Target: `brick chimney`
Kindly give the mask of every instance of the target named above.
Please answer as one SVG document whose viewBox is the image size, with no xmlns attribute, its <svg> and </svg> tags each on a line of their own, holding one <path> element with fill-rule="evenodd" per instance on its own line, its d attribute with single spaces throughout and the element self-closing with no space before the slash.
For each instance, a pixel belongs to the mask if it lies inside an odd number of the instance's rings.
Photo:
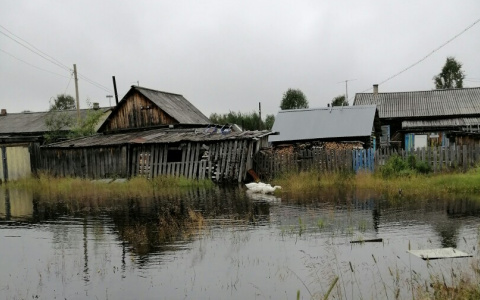
<svg viewBox="0 0 480 300">
<path fill-rule="evenodd" d="M 373 94 L 376 95 L 378 94 L 378 84 L 373 84 Z"/>
<path fill-rule="evenodd" d="M 0 116 L 6 116 L 7 114 L 7 110 L 5 109 L 1 109 Z"/>
</svg>

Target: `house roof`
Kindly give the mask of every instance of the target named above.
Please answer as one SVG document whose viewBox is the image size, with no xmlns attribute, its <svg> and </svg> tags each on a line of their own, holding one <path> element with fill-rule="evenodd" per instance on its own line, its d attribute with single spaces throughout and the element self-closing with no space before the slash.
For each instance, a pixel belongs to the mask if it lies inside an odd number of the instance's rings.
<svg viewBox="0 0 480 300">
<path fill-rule="evenodd" d="M 199 110 L 181 95 L 160 91 L 137 86 L 132 86 L 130 91 L 125 95 L 122 101 L 128 97 L 132 91 L 137 91 L 147 98 L 173 118 L 177 120 L 179 123 L 190 124 L 209 124 L 210 120 Z"/>
<path fill-rule="evenodd" d="M 50 144 L 44 147 L 53 148 L 91 147 L 104 146 L 112 146 L 130 144 L 174 143 L 191 141 L 196 142 L 212 142 L 228 140 L 257 139 L 272 134 L 270 130 L 256 131 L 247 131 L 239 132 L 231 131 L 222 133 L 220 130 L 205 126 L 197 128 L 185 128 L 179 129 L 163 128 L 140 131 L 135 131 L 119 133 L 101 134 L 97 134 L 92 136 L 70 140 L 62 142 Z"/>
<path fill-rule="evenodd" d="M 31 135 L 32 134 L 42 134 L 49 131 L 47 127 L 45 122 L 49 112 L 24 112 L 20 113 L 8 113 L 5 115 L 0 115 L 0 134 L 4 135 L 13 134 Z M 77 116 L 77 110 L 65 110 L 61 112 L 66 114 L 70 117 L 76 120 Z M 81 118 L 85 117 L 90 109 L 80 109 Z M 111 108 L 99 108 L 106 112 Z M 72 128 L 69 127 L 64 130 L 69 130 Z"/>
<path fill-rule="evenodd" d="M 480 127 L 480 117 L 471 117 L 467 118 L 452 118 L 446 119 L 424 120 L 408 120 L 402 121 L 402 129 L 413 129 L 444 128 L 450 128 L 454 127 L 455 128 L 462 127 L 467 128 L 469 127 L 479 129 Z"/>
<path fill-rule="evenodd" d="M 407 118 L 430 117 L 457 116 L 469 116 L 480 115 L 480 88 L 473 88 L 451 89 L 408 92 L 380 93 L 376 94 L 370 93 L 357 93 L 354 100 L 354 106 L 359 105 L 377 105 L 380 118 Z"/>
<path fill-rule="evenodd" d="M 356 106 L 334 107 L 306 109 L 288 110 L 280 111 L 276 116 L 272 131 L 279 132 L 279 135 L 273 135 L 269 136 L 269 142 L 277 142 L 307 140 L 342 138 L 363 137 L 371 135 L 377 108 L 373 105 L 368 106 Z"/>
</svg>

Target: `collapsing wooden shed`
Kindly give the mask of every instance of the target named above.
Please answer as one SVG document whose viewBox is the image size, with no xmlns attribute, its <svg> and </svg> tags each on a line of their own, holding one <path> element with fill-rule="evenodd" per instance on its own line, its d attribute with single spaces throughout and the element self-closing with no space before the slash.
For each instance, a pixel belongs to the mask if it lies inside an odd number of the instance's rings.
<svg viewBox="0 0 480 300">
<path fill-rule="evenodd" d="M 170 127 L 140 131 L 103 134 L 42 146 L 39 164 L 40 169 L 55 176 L 67 176 L 97 179 L 103 178 L 144 176 L 151 178 L 161 175 L 183 176 L 193 179 L 203 179 L 210 178 L 215 181 L 244 181 L 248 170 L 253 167 L 253 154 L 257 153 L 262 147 L 266 147 L 271 131 L 254 131 L 234 132 L 229 129 L 225 130 L 220 130 L 215 127 L 206 126 L 201 128 L 175 128 Z"/>
</svg>

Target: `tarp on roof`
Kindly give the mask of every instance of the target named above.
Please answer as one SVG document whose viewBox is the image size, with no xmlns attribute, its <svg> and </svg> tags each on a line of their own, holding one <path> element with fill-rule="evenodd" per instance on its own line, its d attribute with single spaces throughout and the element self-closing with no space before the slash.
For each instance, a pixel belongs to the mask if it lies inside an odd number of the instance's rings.
<svg viewBox="0 0 480 300">
<path fill-rule="evenodd" d="M 374 94 L 372 93 L 357 93 L 354 100 L 354 106 L 361 105 L 377 105 L 380 118 L 432 117 L 449 116 L 467 116 L 480 115 L 480 88 L 464 88 L 460 89 L 451 89 L 423 91 L 405 92 L 383 93 Z"/>
<path fill-rule="evenodd" d="M 304 109 L 290 110 L 280 111 L 277 115 L 272 130 L 280 134 L 269 136 L 269 142 L 278 142 L 340 138 L 364 137 L 371 136 L 376 112 L 376 108 L 373 104 L 368 106 L 355 106 L 335 107 Z"/>
</svg>

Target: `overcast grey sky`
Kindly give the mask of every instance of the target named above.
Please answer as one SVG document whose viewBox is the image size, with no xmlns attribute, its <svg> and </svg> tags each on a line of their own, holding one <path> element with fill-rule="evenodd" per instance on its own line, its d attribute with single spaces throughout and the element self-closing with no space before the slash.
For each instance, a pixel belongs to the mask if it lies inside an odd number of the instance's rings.
<svg viewBox="0 0 480 300">
<path fill-rule="evenodd" d="M 112 74 L 116 77 L 120 100 L 133 84 L 183 95 L 205 114 L 233 111 L 251 112 L 258 109 L 258 102 L 262 102 L 262 114 L 276 114 L 283 94 L 288 88 L 300 88 L 306 95 L 311 107 L 324 107 L 335 97 L 345 93 L 345 80 L 353 80 L 348 82 L 349 98 L 388 78 L 420 60 L 480 18 L 480 0 L 452 1 L 435 0 L 349 1 L 141 1 L 46 1 L 0 0 L 0 107 L 12 112 L 48 110 L 50 98 L 62 93 L 76 95 L 70 72 L 40 57 L 19 44 L 27 42 L 71 69 L 75 63 L 80 74 L 111 91 L 104 90 L 80 78 L 79 83 L 81 107 L 86 107 L 86 99 L 108 107 L 107 94 L 113 94 Z M 440 72 L 447 56 L 453 56 L 462 63 L 467 77 L 466 87 L 480 86 L 480 22 L 414 67 L 379 87 L 381 92 L 429 90 L 434 88 L 432 77 Z"/>
</svg>

